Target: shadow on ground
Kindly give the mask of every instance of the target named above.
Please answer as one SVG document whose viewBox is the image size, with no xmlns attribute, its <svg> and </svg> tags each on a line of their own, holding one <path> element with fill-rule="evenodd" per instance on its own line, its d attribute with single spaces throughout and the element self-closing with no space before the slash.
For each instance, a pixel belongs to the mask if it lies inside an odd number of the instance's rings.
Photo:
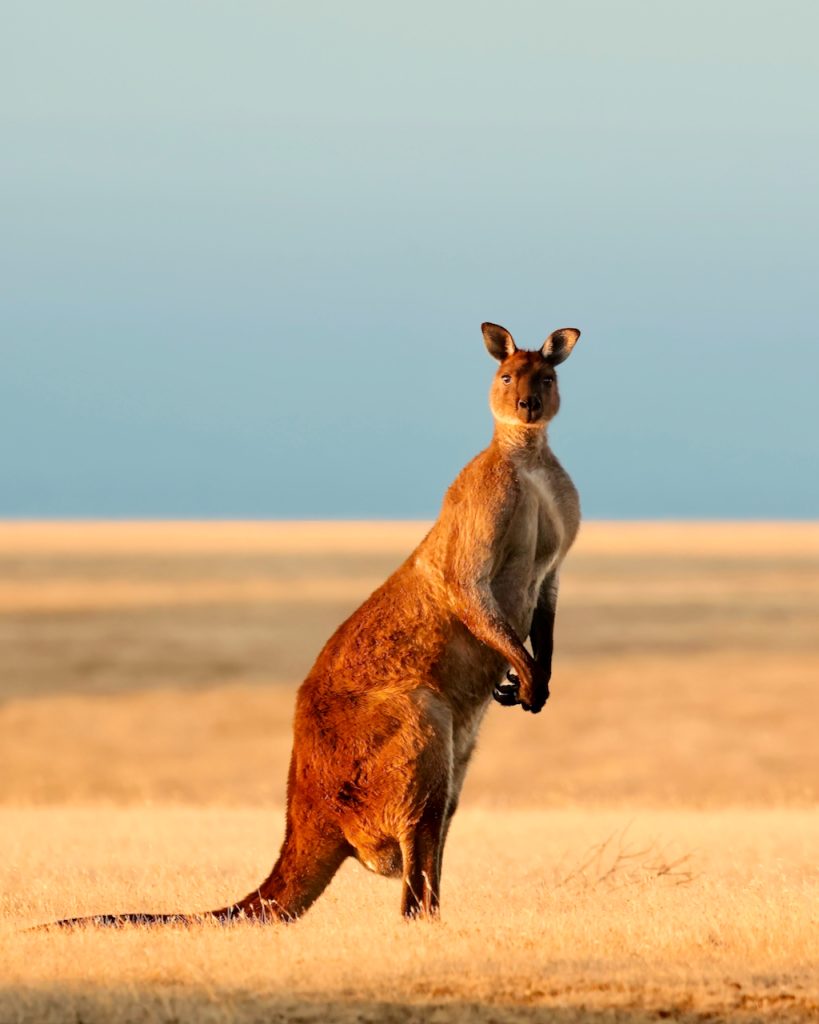
<svg viewBox="0 0 819 1024">
<path fill-rule="evenodd" d="M 53 984 L 41 987 L 5 986 L 0 988 L 0 1019 L 54 1024 L 68 1020 L 75 1024 L 183 1024 L 190 1022 L 205 1024 L 277 1024 L 281 1022 L 359 1024 L 509 1024 L 534 1021 L 555 1024 L 643 1024 L 669 1019 L 686 1024 L 733 1022 L 744 1024 L 767 1019 L 790 1023 L 810 1019 L 817 1009 L 792 999 L 776 1006 L 777 998 L 740 998 L 732 1005 L 694 1007 L 692 998 L 683 995 L 670 998 L 666 1005 L 588 1005 L 589 1001 L 599 1004 L 600 993 L 566 993 L 565 1004 L 543 1001 L 544 993 L 530 993 L 524 1003 L 451 1000 L 381 1001 L 342 995 L 330 1000 L 295 993 L 289 996 L 238 989 L 198 989 L 169 986 L 113 988 Z"/>
</svg>

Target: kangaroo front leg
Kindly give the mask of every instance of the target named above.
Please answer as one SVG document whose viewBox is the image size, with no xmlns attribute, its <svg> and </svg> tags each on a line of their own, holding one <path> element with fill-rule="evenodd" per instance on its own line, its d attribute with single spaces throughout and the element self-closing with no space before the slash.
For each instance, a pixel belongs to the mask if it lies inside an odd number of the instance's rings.
<svg viewBox="0 0 819 1024">
<path fill-rule="evenodd" d="M 553 647 L 553 635 L 557 594 L 557 573 L 550 573 L 542 584 L 530 631 L 533 655 L 537 670 L 534 674 L 532 694 L 528 700 L 521 696 L 519 677 L 510 669 L 505 680 L 497 684 L 493 692 L 494 699 L 506 707 L 521 704 L 524 710 L 537 713 L 542 709 L 549 697 L 549 684 L 551 676 Z"/>
<path fill-rule="evenodd" d="M 502 655 L 511 666 L 518 681 L 516 700 L 509 702 L 531 704 L 537 687 L 536 678 L 539 672 L 538 666 L 511 626 L 503 617 L 488 584 L 479 582 L 469 586 L 464 586 L 454 589 L 453 604 L 456 612 L 463 623 L 476 638 Z"/>
<path fill-rule="evenodd" d="M 540 669 L 541 691 L 535 695 L 540 704 L 540 709 L 549 697 L 549 683 L 551 678 L 554 641 L 554 627 L 558 588 L 558 578 L 556 572 L 548 575 L 542 584 L 530 631 L 530 636 L 534 658 Z"/>
<path fill-rule="evenodd" d="M 501 684 L 496 687 L 493 695 L 498 702 L 507 706 L 520 704 L 524 711 L 540 713 L 549 695 L 549 674 L 538 660 L 530 655 L 510 625 L 502 618 L 490 589 L 477 587 L 462 592 L 460 611 L 463 622 L 475 636 L 504 656 L 511 666 L 508 676 L 510 685 Z"/>
</svg>

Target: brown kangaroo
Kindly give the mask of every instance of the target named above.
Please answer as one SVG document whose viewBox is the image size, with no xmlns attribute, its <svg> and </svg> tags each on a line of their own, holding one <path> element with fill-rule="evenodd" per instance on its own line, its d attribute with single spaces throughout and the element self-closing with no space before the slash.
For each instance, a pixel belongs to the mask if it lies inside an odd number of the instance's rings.
<svg viewBox="0 0 819 1024">
<path fill-rule="evenodd" d="M 348 856 L 380 875 L 403 878 L 401 910 L 407 918 L 438 912 L 442 853 L 480 725 L 491 699 L 538 714 L 549 696 L 558 569 L 576 535 L 580 519 L 577 491 L 547 444 L 546 426 L 559 409 L 555 366 L 567 358 L 581 333 L 575 329 L 556 330 L 537 351 L 519 350 L 508 330 L 487 322 L 481 327 L 487 348 L 500 363 L 489 396 L 496 427 L 491 444 L 464 468 L 447 492 L 439 519 L 409 558 L 334 632 L 298 691 L 287 793 L 286 831 L 280 855 L 266 881 L 238 903 L 203 915 L 106 915 L 61 921 L 58 925 L 190 922 L 214 919 L 295 920 L 310 907 Z M 530 636 L 532 655 L 523 644 Z"/>
</svg>

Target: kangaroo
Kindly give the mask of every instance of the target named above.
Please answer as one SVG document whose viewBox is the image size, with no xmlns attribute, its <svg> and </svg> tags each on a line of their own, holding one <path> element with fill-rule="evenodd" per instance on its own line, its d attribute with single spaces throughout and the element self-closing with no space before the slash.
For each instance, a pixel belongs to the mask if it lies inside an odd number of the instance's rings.
<svg viewBox="0 0 819 1024">
<path fill-rule="evenodd" d="M 554 331 L 537 351 L 519 350 L 509 332 L 495 323 L 482 324 L 486 348 L 499 363 L 489 396 L 495 427 L 492 442 L 464 468 L 447 491 L 438 520 L 413 553 L 332 635 L 298 691 L 287 791 L 286 830 L 280 854 L 268 877 L 250 894 L 230 906 L 203 914 L 116 914 L 63 920 L 58 925 L 252 920 L 290 922 L 305 913 L 349 856 L 380 875 L 402 878 L 401 913 L 408 918 L 438 915 L 442 854 L 481 722 L 491 700 L 538 714 L 549 697 L 558 570 L 577 533 L 580 519 L 578 492 L 548 445 L 546 427 L 560 407 L 555 367 L 569 356 L 581 332 L 571 328 Z"/>
</svg>

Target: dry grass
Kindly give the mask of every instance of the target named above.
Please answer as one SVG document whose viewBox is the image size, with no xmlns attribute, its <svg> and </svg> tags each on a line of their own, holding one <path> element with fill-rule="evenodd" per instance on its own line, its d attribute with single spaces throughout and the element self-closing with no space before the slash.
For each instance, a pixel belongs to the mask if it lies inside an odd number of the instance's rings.
<svg viewBox="0 0 819 1024">
<path fill-rule="evenodd" d="M 629 814 L 598 808 L 548 811 L 467 809 L 458 817 L 447 853 L 444 918 L 439 926 L 407 926 L 398 919 L 398 886 L 348 864 L 307 918 L 292 927 L 211 927 L 21 934 L 14 929 L 37 920 L 84 911 L 207 908 L 251 889 L 266 869 L 280 834 L 281 811 L 181 807 L 148 808 L 44 808 L 1 811 L 4 939 L 5 1020 L 15 1012 L 26 1019 L 103 1021 L 112 1019 L 248 1021 L 309 1012 L 306 1003 L 333 1004 L 336 1020 L 375 1019 L 374 1003 L 444 1005 L 440 1020 L 458 1019 L 469 1005 L 476 1020 L 516 1019 L 524 1008 L 557 1009 L 591 1021 L 606 1008 L 620 1008 L 628 1021 L 654 1015 L 770 1013 L 778 1019 L 797 1019 L 819 1006 L 819 988 L 810 969 L 815 952 L 819 884 L 813 864 L 819 843 L 819 821 L 811 810 L 668 811 L 632 809 Z"/>
<path fill-rule="evenodd" d="M 309 916 L 292 928 L 133 929 L 123 932 L 23 933 L 22 926 L 56 916 L 113 909 L 203 909 L 241 894 L 261 880 L 278 846 L 294 687 L 334 625 L 407 553 L 424 524 L 0 524 L 0 965 L 0 1021 L 461 1020 L 481 1021 L 803 1020 L 819 1013 L 815 934 L 819 914 L 816 714 L 819 661 L 819 526 L 810 524 L 588 524 L 563 576 L 553 701 L 538 719 L 497 707 L 489 715 L 447 851 L 441 925 L 408 927 L 398 921 L 398 888 L 349 864 Z"/>
</svg>

